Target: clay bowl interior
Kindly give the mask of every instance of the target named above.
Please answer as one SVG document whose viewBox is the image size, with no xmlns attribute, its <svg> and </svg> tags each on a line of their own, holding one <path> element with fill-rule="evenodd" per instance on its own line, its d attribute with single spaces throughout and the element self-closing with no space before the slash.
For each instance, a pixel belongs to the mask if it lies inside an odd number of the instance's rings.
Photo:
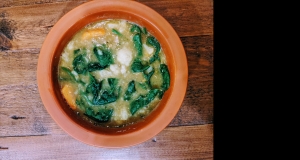
<svg viewBox="0 0 300 160">
<path fill-rule="evenodd" d="M 58 125 L 71 136 L 80 141 L 95 146 L 112 148 L 129 146 L 141 143 L 153 137 L 165 128 L 177 114 L 185 95 L 187 84 L 187 62 L 184 50 L 181 42 L 177 34 L 168 22 L 151 8 L 134 1 L 121 1 L 117 0 L 113 1 L 92 1 L 79 6 L 66 14 L 56 23 L 47 36 L 43 44 L 39 57 L 37 75 L 39 91 L 45 107 L 51 116 Z M 125 19 L 146 27 L 149 32 L 156 37 L 165 53 L 170 74 L 171 81 L 170 88 L 165 92 L 164 96 L 159 105 L 152 113 L 141 122 L 121 128 L 108 128 L 98 127 L 81 119 L 67 104 L 63 98 L 59 87 L 57 73 L 59 58 L 65 46 L 71 39 L 74 34 L 89 23 L 106 19 Z"/>
</svg>

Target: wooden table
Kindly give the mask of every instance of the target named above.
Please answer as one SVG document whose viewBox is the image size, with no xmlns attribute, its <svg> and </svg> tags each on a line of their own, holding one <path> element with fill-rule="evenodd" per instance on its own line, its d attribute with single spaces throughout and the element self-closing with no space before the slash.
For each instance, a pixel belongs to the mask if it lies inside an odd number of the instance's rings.
<svg viewBox="0 0 300 160">
<path fill-rule="evenodd" d="M 174 28 L 180 37 L 186 52 L 189 70 L 188 86 L 186 95 L 180 110 L 177 115 L 167 128 L 150 140 L 132 147 L 120 149 L 109 149 L 93 147 L 82 143 L 74 139 L 64 132 L 53 120 L 45 109 L 38 92 L 36 74 L 38 58 L 41 46 L 46 36 L 54 24 L 66 13 L 77 6 L 88 1 L 79 0 L 0 0 L 0 147 L 0 160 L 17 159 L 129 159 L 213 159 L 213 90 L 213 0 L 137 0 L 152 8 L 162 15 Z"/>
</svg>

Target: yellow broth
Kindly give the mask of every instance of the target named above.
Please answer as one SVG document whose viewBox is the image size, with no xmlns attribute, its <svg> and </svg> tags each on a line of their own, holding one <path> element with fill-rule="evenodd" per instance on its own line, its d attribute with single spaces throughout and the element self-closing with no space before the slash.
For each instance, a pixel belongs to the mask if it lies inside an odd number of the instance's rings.
<svg viewBox="0 0 300 160">
<path fill-rule="evenodd" d="M 164 76 L 169 78 L 169 73 L 166 66 L 167 73 L 162 70 L 162 65 L 166 65 L 166 59 L 163 51 L 154 37 L 143 27 L 129 21 L 118 19 L 108 19 L 89 24 L 76 33 L 64 49 L 60 58 L 58 70 L 58 79 L 62 94 L 71 108 L 85 119 L 93 123 L 97 122 L 98 125 L 108 127 L 120 127 L 135 123 L 150 114 L 153 109 L 158 105 L 163 95 L 164 91 L 168 89 L 170 83 Z M 139 60 L 140 64 L 145 66 L 142 71 L 134 71 L 137 67 L 133 67 L 134 60 Z M 133 91 L 126 93 L 130 82 L 135 85 Z M 151 74 L 150 79 L 146 79 L 150 72 Z M 155 54 L 159 56 L 152 60 Z M 110 60 L 105 61 L 108 56 Z M 113 102 L 106 103 L 108 100 Z"/>
</svg>

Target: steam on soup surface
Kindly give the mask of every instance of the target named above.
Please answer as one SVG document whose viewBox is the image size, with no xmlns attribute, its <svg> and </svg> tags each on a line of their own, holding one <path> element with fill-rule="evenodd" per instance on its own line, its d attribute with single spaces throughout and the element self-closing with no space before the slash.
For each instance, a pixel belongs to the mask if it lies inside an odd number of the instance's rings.
<svg viewBox="0 0 300 160">
<path fill-rule="evenodd" d="M 170 77 L 165 56 L 160 44 L 147 30 L 147 29 L 129 21 L 118 19 L 108 19 L 89 24 L 79 31 L 74 36 L 66 46 L 60 58 L 58 70 L 58 79 L 62 94 L 71 108 L 84 119 L 102 126 L 109 127 L 120 127 L 132 124 L 146 117 L 157 106 L 170 84 Z"/>
</svg>

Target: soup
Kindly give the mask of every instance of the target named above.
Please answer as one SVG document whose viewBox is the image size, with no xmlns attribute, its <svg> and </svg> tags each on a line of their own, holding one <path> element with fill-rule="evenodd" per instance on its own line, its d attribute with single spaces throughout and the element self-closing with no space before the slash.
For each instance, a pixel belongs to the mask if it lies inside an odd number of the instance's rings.
<svg viewBox="0 0 300 160">
<path fill-rule="evenodd" d="M 84 119 L 92 123 L 96 123 L 101 126 L 110 127 L 123 127 L 138 122 L 146 117 L 157 107 L 165 92 L 170 87 L 170 76 L 165 55 L 159 43 L 155 37 L 148 32 L 146 28 L 132 22 L 120 19 L 108 19 L 89 24 L 75 34 L 65 47 L 60 57 L 58 71 L 58 81 L 61 88 L 61 92 L 68 105 L 79 115 Z"/>
</svg>

